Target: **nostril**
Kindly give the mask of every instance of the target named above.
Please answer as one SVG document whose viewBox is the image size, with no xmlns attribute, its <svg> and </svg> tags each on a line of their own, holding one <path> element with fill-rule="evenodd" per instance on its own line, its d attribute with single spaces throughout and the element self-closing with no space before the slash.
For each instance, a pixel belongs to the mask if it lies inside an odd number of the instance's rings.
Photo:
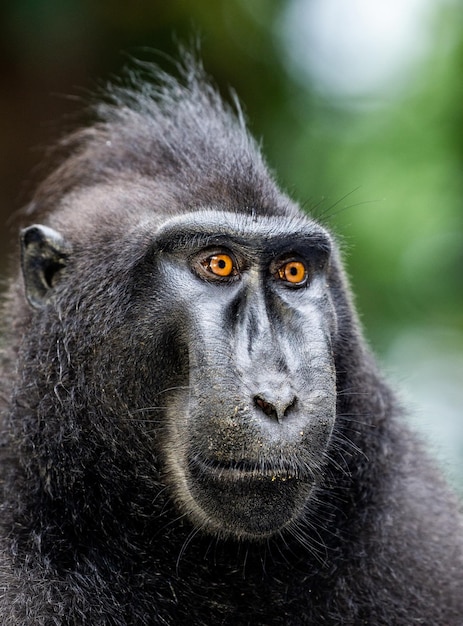
<svg viewBox="0 0 463 626">
<path fill-rule="evenodd" d="M 277 411 L 274 405 L 266 400 L 260 396 L 255 396 L 254 401 L 255 405 L 259 407 L 267 416 L 274 418 L 278 420 L 278 416 Z"/>
<path fill-rule="evenodd" d="M 290 410 L 294 408 L 296 404 L 297 400 L 296 396 L 295 398 L 294 396 L 291 401 L 288 403 L 284 409 L 283 414 L 286 417 Z"/>
<path fill-rule="evenodd" d="M 296 405 L 297 398 L 295 396 L 290 400 L 274 400 L 271 402 L 261 395 L 256 395 L 254 398 L 254 405 L 261 409 L 264 414 L 280 422 L 285 417 L 287 417 L 292 408 Z"/>
</svg>

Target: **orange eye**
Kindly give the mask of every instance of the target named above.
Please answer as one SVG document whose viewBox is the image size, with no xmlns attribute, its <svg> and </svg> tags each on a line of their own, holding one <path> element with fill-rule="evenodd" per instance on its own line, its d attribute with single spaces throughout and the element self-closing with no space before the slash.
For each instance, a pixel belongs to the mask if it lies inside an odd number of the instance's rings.
<svg viewBox="0 0 463 626">
<path fill-rule="evenodd" d="M 229 255 L 225 254 L 217 254 L 209 257 L 208 262 L 208 269 L 214 274 L 221 277 L 227 277 L 231 276 L 234 272 L 236 273 L 233 259 Z"/>
<path fill-rule="evenodd" d="M 307 271 L 305 265 L 300 261 L 291 261 L 286 263 L 278 270 L 278 274 L 279 278 L 288 282 L 292 284 L 297 284 L 302 283 L 305 279 L 307 275 Z"/>
</svg>

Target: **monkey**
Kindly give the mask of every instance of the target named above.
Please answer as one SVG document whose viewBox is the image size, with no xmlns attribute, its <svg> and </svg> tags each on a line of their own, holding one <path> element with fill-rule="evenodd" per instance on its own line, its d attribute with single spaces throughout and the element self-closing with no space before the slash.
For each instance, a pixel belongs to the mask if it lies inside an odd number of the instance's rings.
<svg viewBox="0 0 463 626">
<path fill-rule="evenodd" d="M 280 189 L 246 123 L 239 105 L 226 103 L 198 61 L 187 57 L 177 78 L 154 68 L 123 84 L 113 84 L 94 107 L 95 121 L 63 138 L 50 171 L 32 196 L 20 236 L 21 255 L 3 300 L 0 399 L 1 430 L 0 619 L 3 626 L 304 626 L 319 625 L 372 626 L 460 626 L 463 622 L 463 539 L 461 505 L 421 442 L 404 421 L 405 410 L 379 369 L 363 334 L 335 236 Z"/>
</svg>

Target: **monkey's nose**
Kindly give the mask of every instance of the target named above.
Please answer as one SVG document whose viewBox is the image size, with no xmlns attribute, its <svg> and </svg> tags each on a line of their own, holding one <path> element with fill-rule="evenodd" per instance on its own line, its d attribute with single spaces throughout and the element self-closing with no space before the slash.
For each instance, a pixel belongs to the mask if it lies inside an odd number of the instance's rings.
<svg viewBox="0 0 463 626">
<path fill-rule="evenodd" d="M 267 394 L 258 394 L 254 396 L 254 405 L 260 409 L 267 416 L 281 423 L 284 418 L 287 417 L 290 412 L 296 405 L 297 399 L 293 394 L 288 394 L 285 398 L 283 395 L 279 397 L 275 394 L 265 393 Z"/>
</svg>

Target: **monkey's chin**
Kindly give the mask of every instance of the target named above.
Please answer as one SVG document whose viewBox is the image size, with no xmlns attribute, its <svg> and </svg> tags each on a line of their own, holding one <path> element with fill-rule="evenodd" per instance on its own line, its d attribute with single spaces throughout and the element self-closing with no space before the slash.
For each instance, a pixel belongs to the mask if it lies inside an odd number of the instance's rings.
<svg viewBox="0 0 463 626">
<path fill-rule="evenodd" d="M 224 537 L 242 539 L 263 540 L 276 534 L 295 521 L 302 513 L 314 485 L 286 468 L 258 470 L 252 463 L 241 462 L 230 464 L 196 460 L 189 463 L 189 477 L 187 481 L 190 495 L 193 499 L 191 512 L 205 531 Z"/>
</svg>

